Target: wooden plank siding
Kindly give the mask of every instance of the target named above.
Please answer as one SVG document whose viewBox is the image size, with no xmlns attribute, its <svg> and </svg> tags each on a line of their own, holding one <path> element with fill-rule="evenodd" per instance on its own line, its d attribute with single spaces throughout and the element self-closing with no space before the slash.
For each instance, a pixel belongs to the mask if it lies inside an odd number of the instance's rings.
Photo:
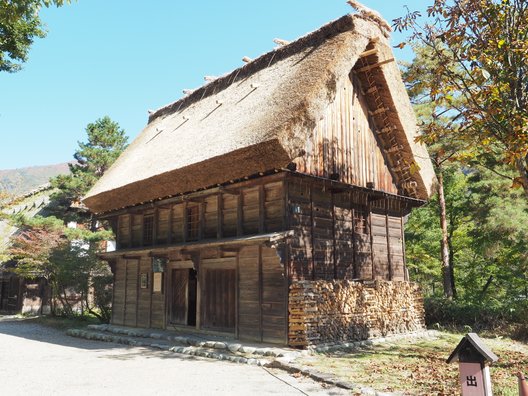
<svg viewBox="0 0 528 396">
<path fill-rule="evenodd" d="M 290 227 L 295 230 L 295 235 L 289 242 L 291 279 L 296 280 L 316 280 L 349 279 L 369 280 L 374 279 L 397 280 L 405 280 L 405 269 L 401 219 L 405 205 L 387 198 L 370 202 L 368 192 L 357 191 L 332 190 L 321 180 L 310 181 L 300 177 L 291 179 L 288 183 Z"/>
<path fill-rule="evenodd" d="M 347 79 L 343 86 L 338 88 L 335 99 L 327 108 L 323 116 L 317 123 L 306 143 L 304 150 L 306 154 L 294 160 L 299 172 L 320 177 L 338 180 L 345 183 L 363 187 L 373 185 L 376 189 L 397 194 L 398 190 L 381 150 L 375 134 L 376 132 L 370 119 L 366 102 L 361 92 L 358 82 L 352 82 L 352 79 Z"/>
<path fill-rule="evenodd" d="M 251 246 L 242 248 L 239 254 L 239 271 L 238 275 L 239 281 L 239 306 L 238 333 L 240 339 L 262 342 L 279 343 L 286 344 L 287 328 L 287 307 L 286 296 L 288 283 L 284 271 L 284 267 L 281 263 L 275 249 L 265 247 Z"/>
<path fill-rule="evenodd" d="M 228 333 L 243 340 L 287 344 L 288 331 L 288 288 L 291 281 L 344 279 L 366 280 L 375 279 L 406 280 L 403 240 L 403 217 L 409 210 L 409 205 L 399 198 L 366 189 L 348 188 L 324 179 L 287 172 L 238 183 L 229 188 L 214 189 L 197 197 L 167 202 L 141 210 L 137 208 L 114 218 L 117 232 L 118 250 L 133 248 L 116 259 L 115 274 L 113 324 L 157 328 L 170 328 L 175 325 Z M 291 230 L 290 236 L 279 242 L 257 242 L 253 245 L 240 244 L 199 246 L 195 242 L 263 234 Z M 152 255 L 156 247 L 164 247 L 164 254 L 169 260 L 163 276 L 161 292 L 153 292 Z M 193 303 L 189 305 L 189 274 L 193 280 Z M 148 276 L 147 288 L 140 288 L 141 273 Z"/>
<path fill-rule="evenodd" d="M 269 177 L 250 183 L 245 181 L 245 187 L 240 189 L 222 193 L 215 192 L 205 196 L 198 200 L 190 200 L 172 204 L 165 204 L 155 209 L 136 210 L 132 213 L 128 213 L 117 216 L 117 235 L 118 249 L 168 245 L 203 240 L 208 240 L 258 234 L 266 232 L 275 232 L 284 230 L 285 224 L 284 182 L 273 175 Z M 153 237 L 145 240 L 145 226 L 154 224 Z"/>
</svg>

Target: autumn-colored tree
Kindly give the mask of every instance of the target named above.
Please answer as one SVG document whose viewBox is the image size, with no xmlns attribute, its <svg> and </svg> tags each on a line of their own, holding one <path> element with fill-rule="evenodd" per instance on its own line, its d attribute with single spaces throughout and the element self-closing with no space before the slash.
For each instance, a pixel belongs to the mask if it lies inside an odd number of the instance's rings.
<svg viewBox="0 0 528 396">
<path fill-rule="evenodd" d="M 71 317 L 75 312 L 69 298 L 71 289 L 80 295 L 81 308 L 105 321 L 109 321 L 110 309 L 110 302 L 106 296 L 104 285 L 111 281 L 111 275 L 108 266 L 97 258 L 97 242 L 109 238 L 109 232 L 92 232 L 81 229 L 70 229 L 64 226 L 62 221 L 52 217 L 37 217 L 29 219 L 19 215 L 15 220 L 21 231 L 13 238 L 9 251 L 10 257 L 18 264 L 11 270 L 24 278 L 44 278 L 52 289 L 52 296 L 59 300 L 61 313 Z M 94 286 L 102 286 L 97 288 L 94 302 L 89 299 L 89 289 Z"/>
<path fill-rule="evenodd" d="M 522 187 L 528 199 L 528 2 L 524 0 L 435 0 L 433 5 L 427 8 L 428 19 L 422 23 L 419 12 L 411 12 L 393 22 L 397 30 L 411 30 L 410 42 L 426 46 L 436 59 L 429 74 L 434 77 L 429 82 L 431 101 L 442 100 L 446 113 L 459 124 L 456 128 L 443 130 L 444 136 L 464 143 L 464 154 L 466 161 L 475 161 L 498 172 L 504 163 L 517 173 L 511 178 L 514 186 Z M 439 141 L 437 125 L 433 123 L 424 126 L 422 140 L 433 145 Z M 511 177 L 506 173 L 500 173 L 505 177 Z"/>
</svg>

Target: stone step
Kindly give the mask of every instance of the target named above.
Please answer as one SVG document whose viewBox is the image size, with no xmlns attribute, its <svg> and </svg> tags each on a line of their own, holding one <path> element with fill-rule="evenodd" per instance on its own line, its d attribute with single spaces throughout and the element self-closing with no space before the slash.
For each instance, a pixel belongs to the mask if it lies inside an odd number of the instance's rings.
<svg viewBox="0 0 528 396">
<path fill-rule="evenodd" d="M 236 363 L 264 366 L 270 363 L 272 359 L 263 359 L 258 356 L 247 356 L 251 354 L 243 354 L 243 352 L 231 352 L 228 348 L 223 349 L 219 348 L 204 346 L 193 346 L 176 342 L 173 340 L 167 342 L 168 340 L 155 339 L 151 337 L 139 337 L 127 335 L 118 335 L 105 332 L 92 330 L 71 329 L 66 332 L 67 335 L 84 339 L 118 343 L 131 346 L 152 348 L 181 354 L 201 357 L 228 361 Z"/>
<path fill-rule="evenodd" d="M 166 341 L 183 346 L 188 346 L 225 351 L 232 353 L 239 354 L 246 358 L 252 358 L 265 356 L 272 358 L 284 358 L 293 359 L 299 356 L 303 352 L 294 349 L 263 346 L 238 342 L 240 341 L 219 337 L 210 336 L 203 334 L 186 334 L 176 333 L 169 331 L 155 331 L 151 329 L 142 329 L 117 326 L 106 324 L 88 325 L 87 329 L 95 332 L 106 333 L 131 337 L 150 339 L 160 341 Z"/>
</svg>

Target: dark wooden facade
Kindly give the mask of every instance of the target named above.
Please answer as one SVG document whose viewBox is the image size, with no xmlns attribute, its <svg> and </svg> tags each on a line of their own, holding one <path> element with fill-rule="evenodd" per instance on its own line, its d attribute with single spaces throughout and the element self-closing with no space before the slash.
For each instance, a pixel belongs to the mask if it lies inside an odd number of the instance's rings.
<svg viewBox="0 0 528 396">
<path fill-rule="evenodd" d="M 242 339 L 287 344 L 288 289 L 291 282 L 298 280 L 338 279 L 361 280 L 381 279 L 390 280 L 406 280 L 403 237 L 403 218 L 417 201 L 378 191 L 355 187 L 343 183 L 287 171 L 279 172 L 125 210 L 106 216 L 115 228 L 118 242 L 116 251 L 103 255 L 113 265 L 115 279 L 112 323 L 119 325 L 160 328 L 187 326 L 201 330 L 227 333 Z M 164 258 L 163 273 L 153 273 L 154 258 Z"/>
<path fill-rule="evenodd" d="M 397 163 L 387 157 L 398 145 L 388 145 L 379 138 L 381 133 L 390 134 L 393 128 L 377 129 L 373 118 L 388 108 L 369 108 L 365 90 L 352 70 L 336 88 L 335 96 L 309 131 L 303 148 L 286 169 L 273 169 L 237 180 L 226 181 L 200 190 L 108 212 L 103 217 L 110 221 L 117 236 L 117 250 L 102 256 L 112 264 L 115 277 L 112 323 L 120 325 L 161 328 L 184 326 L 200 330 L 227 333 L 241 339 L 288 344 L 288 305 L 289 287 L 293 282 L 305 280 L 407 280 L 404 250 L 404 219 L 413 207 L 421 205 L 423 201 L 403 196 L 405 179 L 398 178 L 398 169 L 409 165 L 402 160 Z M 163 258 L 163 272 L 153 272 L 153 262 Z M 144 186 L 154 185 L 152 180 L 146 180 Z"/>
</svg>

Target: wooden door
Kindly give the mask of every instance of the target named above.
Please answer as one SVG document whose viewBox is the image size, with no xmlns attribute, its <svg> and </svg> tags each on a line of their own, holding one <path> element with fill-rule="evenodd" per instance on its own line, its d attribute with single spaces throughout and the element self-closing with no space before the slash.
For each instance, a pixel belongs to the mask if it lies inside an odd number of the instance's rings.
<svg viewBox="0 0 528 396">
<path fill-rule="evenodd" d="M 234 332 L 236 324 L 236 268 L 219 268 L 209 267 L 203 268 L 202 279 L 203 282 L 201 287 L 202 293 L 202 311 L 202 327 L 208 329 L 226 332 Z"/>
<path fill-rule="evenodd" d="M 172 269 L 171 278 L 171 290 L 172 288 L 170 320 L 172 324 L 177 324 L 186 325 L 188 316 L 188 291 L 189 269 Z"/>
</svg>

